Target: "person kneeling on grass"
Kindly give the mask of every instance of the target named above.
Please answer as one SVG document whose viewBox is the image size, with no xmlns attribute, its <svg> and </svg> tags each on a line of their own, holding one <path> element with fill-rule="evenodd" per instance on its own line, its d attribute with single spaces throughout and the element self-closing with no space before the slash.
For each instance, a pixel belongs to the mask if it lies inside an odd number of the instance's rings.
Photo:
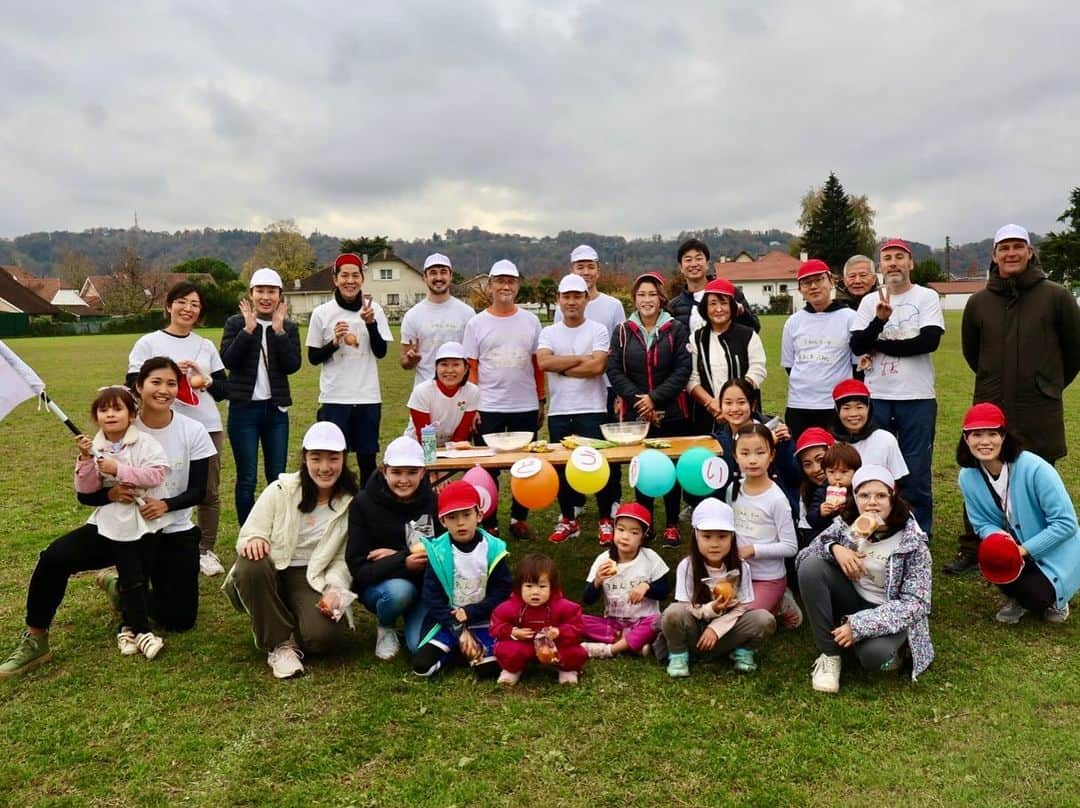
<svg viewBox="0 0 1080 808">
<path fill-rule="evenodd" d="M 236 546 L 238 557 L 222 588 L 236 607 L 249 615 L 257 647 L 270 651 L 267 660 L 275 677 L 283 679 L 303 674 L 303 653 L 327 654 L 343 645 L 348 627 L 340 621 L 351 602 L 351 579 L 345 559 L 349 507 L 357 490 L 356 475 L 346 466 L 346 443 L 342 431 L 332 422 L 317 422 L 304 434 L 300 471 L 283 474 L 263 491 L 240 531 Z"/>
<path fill-rule="evenodd" d="M 1029 610 L 1041 615 L 1048 622 L 1061 624 L 1069 618 L 1069 600 L 1080 588 L 1080 528 L 1069 494 L 1053 466 L 1034 453 L 1022 450 L 1018 438 L 1007 431 L 1004 413 L 994 404 L 982 403 L 970 408 L 964 419 L 963 430 L 956 454 L 960 467 L 959 482 L 970 521 L 981 540 L 1002 531 L 1019 546 L 1020 568 L 1016 575 L 993 576 L 980 551 L 980 564 L 1007 598 L 995 616 L 998 622 L 1016 624 Z"/>
<path fill-rule="evenodd" d="M 498 683 L 512 686 L 517 684 L 526 666 L 534 659 L 541 665 L 554 665 L 558 670 L 559 684 L 576 684 L 588 655 L 581 643 L 583 629 L 581 607 L 563 596 L 557 566 L 551 558 L 538 554 L 528 554 L 518 563 L 511 596 L 493 611 L 489 631 L 495 641 L 494 654 L 501 668 Z"/>
<path fill-rule="evenodd" d="M 460 480 L 449 484 L 439 493 L 438 516 L 446 532 L 434 540 L 423 539 L 429 561 L 424 578 L 421 598 L 426 611 L 420 647 L 413 658 L 414 672 L 423 677 L 431 676 L 458 658 L 468 661 L 479 677 L 494 677 L 498 672 L 498 665 L 493 655 L 493 641 L 489 631 L 489 622 L 493 609 L 510 595 L 512 584 L 505 543 L 479 527 L 481 514 L 479 492 L 470 483 Z"/>
<path fill-rule="evenodd" d="M 409 653 L 415 653 L 419 644 L 423 608 L 420 602 L 420 594 L 427 558 L 421 539 L 435 537 L 436 497 L 427 477 L 422 446 L 410 437 L 398 437 L 388 445 L 383 456 L 383 463 L 353 501 L 350 511 L 346 561 L 352 576 L 352 587 L 367 610 L 373 613 L 377 620 L 375 655 L 380 659 L 391 659 L 399 653 L 400 645 L 395 626 L 399 617 L 404 618 L 404 639 Z"/>
<path fill-rule="evenodd" d="M 914 519 L 906 502 L 897 494 L 895 480 L 886 468 L 865 464 L 853 476 L 853 489 L 860 514 L 850 526 L 837 519 L 796 557 L 800 589 L 819 654 L 811 674 L 813 690 L 835 694 L 839 688 L 842 650 L 851 649 L 864 669 L 888 671 L 901 669 L 907 650 L 911 658 L 913 682 L 935 658 L 928 625 L 931 602 L 931 559 L 926 536 Z"/>
</svg>

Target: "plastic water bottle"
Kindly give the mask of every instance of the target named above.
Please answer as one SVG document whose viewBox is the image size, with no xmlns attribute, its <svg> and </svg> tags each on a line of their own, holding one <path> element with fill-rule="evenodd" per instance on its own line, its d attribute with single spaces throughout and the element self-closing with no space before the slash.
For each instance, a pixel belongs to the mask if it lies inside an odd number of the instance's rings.
<svg viewBox="0 0 1080 808">
<path fill-rule="evenodd" d="M 421 443 L 423 450 L 425 464 L 430 464 L 434 463 L 436 459 L 437 437 L 437 426 L 433 423 L 422 427 L 421 432 Z"/>
</svg>

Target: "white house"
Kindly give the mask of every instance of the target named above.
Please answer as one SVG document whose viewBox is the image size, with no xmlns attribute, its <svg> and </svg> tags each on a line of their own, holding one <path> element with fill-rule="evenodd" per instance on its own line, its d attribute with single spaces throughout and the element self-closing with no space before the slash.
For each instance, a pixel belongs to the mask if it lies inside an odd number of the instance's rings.
<svg viewBox="0 0 1080 808">
<path fill-rule="evenodd" d="M 718 261 L 714 263 L 715 277 L 727 279 L 743 292 L 749 304 L 767 309 L 772 295 L 790 295 L 794 312 L 805 304 L 797 286 L 797 273 L 802 261 L 783 252 L 774 250 L 756 260 L 743 253 L 735 261 Z"/>
<path fill-rule="evenodd" d="M 929 282 L 928 286 L 939 294 L 942 309 L 948 311 L 962 311 L 965 307 L 967 302 L 973 294 L 985 288 L 987 282 L 985 278 L 974 280 L 968 280 L 944 282 Z"/>
</svg>

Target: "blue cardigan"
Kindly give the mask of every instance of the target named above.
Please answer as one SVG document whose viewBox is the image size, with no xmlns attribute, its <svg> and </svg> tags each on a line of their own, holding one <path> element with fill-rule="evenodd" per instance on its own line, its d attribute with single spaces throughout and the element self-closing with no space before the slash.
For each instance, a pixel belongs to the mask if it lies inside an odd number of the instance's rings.
<svg viewBox="0 0 1080 808">
<path fill-rule="evenodd" d="M 1080 531 L 1075 510 L 1067 490 L 1053 467 L 1037 455 L 1024 450 L 1009 467 L 1009 490 L 1012 524 L 1006 526 L 1002 511 L 995 502 L 981 468 L 965 468 L 960 471 L 959 483 L 971 523 L 981 538 L 1003 529 L 1017 539 L 1053 585 L 1057 596 L 1056 607 L 1063 608 L 1080 587 Z"/>
</svg>

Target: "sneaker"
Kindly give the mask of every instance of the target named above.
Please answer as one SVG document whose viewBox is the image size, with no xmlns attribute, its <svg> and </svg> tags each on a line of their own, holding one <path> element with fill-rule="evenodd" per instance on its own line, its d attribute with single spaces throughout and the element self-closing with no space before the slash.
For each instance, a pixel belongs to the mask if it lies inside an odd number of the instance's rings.
<svg viewBox="0 0 1080 808">
<path fill-rule="evenodd" d="M 1069 604 L 1067 602 L 1062 610 L 1055 607 L 1050 607 L 1045 610 L 1043 617 L 1046 622 L 1057 624 L 1062 624 L 1067 620 L 1070 614 Z"/>
<path fill-rule="evenodd" d="M 690 673 L 689 664 L 689 652 L 682 652 L 680 653 L 669 653 L 667 672 L 670 678 L 678 678 L 689 677 Z"/>
<path fill-rule="evenodd" d="M 648 657 L 652 655 L 652 648 L 651 644 L 647 643 L 641 647 L 639 652 L 640 656 L 644 657 Z"/>
<path fill-rule="evenodd" d="M 99 571 L 95 578 L 95 585 L 105 593 L 107 597 L 111 608 L 114 613 L 120 615 L 121 609 L 120 594 L 118 588 L 118 575 L 115 568 L 108 568 Z"/>
<path fill-rule="evenodd" d="M 219 559 L 213 551 L 209 550 L 201 551 L 200 558 L 200 570 L 203 575 L 209 577 L 224 574 L 225 570 Z"/>
<path fill-rule="evenodd" d="M 959 551 L 951 562 L 946 565 L 943 569 L 945 573 L 953 575 L 960 575 L 975 570 L 978 566 L 977 556 L 971 552 Z"/>
<path fill-rule="evenodd" d="M 576 685 L 579 681 L 579 674 L 575 671 L 566 671 L 560 670 L 558 674 L 558 681 L 560 685 Z"/>
<path fill-rule="evenodd" d="M 603 518 L 598 521 L 598 538 L 600 546 L 607 546 L 612 543 L 614 535 L 614 523 L 612 519 Z"/>
<path fill-rule="evenodd" d="M 117 645 L 119 650 L 122 655 L 127 656 L 137 655 L 140 651 L 136 641 L 136 635 L 128 626 L 123 626 L 117 635 Z"/>
<path fill-rule="evenodd" d="M 908 646 L 905 642 L 896 652 L 892 657 L 882 664 L 879 670 L 882 672 L 895 672 L 901 670 L 908 656 L 907 650 Z"/>
<path fill-rule="evenodd" d="M 729 657 L 733 663 L 734 670 L 741 673 L 751 673 L 757 670 L 757 665 L 755 659 L 755 652 L 749 648 L 739 647 L 732 651 Z"/>
<path fill-rule="evenodd" d="M 580 535 L 580 527 L 579 522 L 575 519 L 569 520 L 561 516 L 553 531 L 548 537 L 550 542 L 555 543 L 561 543 Z M 510 528 L 513 530 L 515 526 L 513 523 Z M 520 522 L 516 524 L 524 524 L 526 523 Z"/>
<path fill-rule="evenodd" d="M 20 675 L 52 660 L 53 655 L 49 647 L 48 633 L 33 634 L 26 630 L 22 636 L 19 644 L 7 659 L 0 666 L 0 680 Z"/>
<path fill-rule="evenodd" d="M 677 526 L 668 526 L 663 533 L 663 544 L 667 547 L 675 547 L 679 545 L 681 541 L 680 533 Z"/>
<path fill-rule="evenodd" d="M 614 657 L 611 644 L 598 642 L 583 642 L 582 646 L 586 651 L 589 658 L 600 659 L 606 659 Z"/>
<path fill-rule="evenodd" d="M 995 616 L 995 619 L 999 622 L 1007 624 L 1017 624 L 1028 610 L 1020 605 L 1020 603 L 1014 598 L 1007 598 L 1001 606 Z"/>
<path fill-rule="evenodd" d="M 693 507 L 687 504 L 680 512 L 678 518 L 680 522 L 690 522 L 692 517 Z"/>
<path fill-rule="evenodd" d="M 510 520 L 509 530 L 512 537 L 521 541 L 532 541 L 536 539 L 535 534 L 525 520 Z"/>
<path fill-rule="evenodd" d="M 498 676 L 497 683 L 502 685 L 513 686 L 519 682 L 521 676 L 521 672 L 515 673 L 506 670 L 502 670 Z"/>
<path fill-rule="evenodd" d="M 794 595 L 790 589 L 786 589 L 783 596 L 776 613 L 776 617 L 781 627 L 785 629 L 793 630 L 799 628 L 803 621 L 803 614 L 795 599 Z"/>
<path fill-rule="evenodd" d="M 275 678 L 284 679 L 295 677 L 304 674 L 304 668 L 301 661 L 303 654 L 291 639 L 279 645 L 268 654 L 267 662 L 271 668 Z"/>
<path fill-rule="evenodd" d="M 377 626 L 377 639 L 375 649 L 375 653 L 376 657 L 382 660 L 388 660 L 393 658 L 399 653 L 401 646 L 395 629 L 391 627 L 387 627 Z"/>
<path fill-rule="evenodd" d="M 147 632 L 136 635 L 135 641 L 138 651 L 142 653 L 147 660 L 153 660 L 163 650 L 164 644 L 163 639 L 150 632 Z"/>
<path fill-rule="evenodd" d="M 829 693 L 838 693 L 842 657 L 823 654 L 816 659 L 812 669 L 812 686 L 815 691 Z"/>
</svg>

